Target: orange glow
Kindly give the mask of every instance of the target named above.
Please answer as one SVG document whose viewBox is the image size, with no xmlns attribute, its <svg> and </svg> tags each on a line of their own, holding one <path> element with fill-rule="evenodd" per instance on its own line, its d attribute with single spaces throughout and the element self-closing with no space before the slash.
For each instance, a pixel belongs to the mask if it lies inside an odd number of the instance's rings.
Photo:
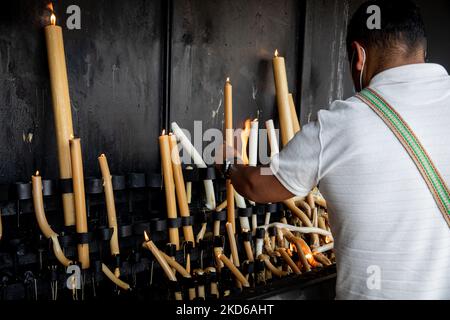
<svg viewBox="0 0 450 320">
<path fill-rule="evenodd" d="M 329 236 L 326 236 L 325 239 L 325 243 L 328 244 L 332 241 L 331 240 Z"/>
<path fill-rule="evenodd" d="M 52 13 L 51 16 L 50 20 L 51 24 L 52 25 L 56 25 L 56 17 L 54 13 Z"/>
<path fill-rule="evenodd" d="M 251 120 L 249 119 L 248 118 L 245 122 L 244 128 L 241 133 L 241 150 L 242 160 L 245 165 L 248 165 L 249 161 L 247 153 L 247 147 L 249 139 L 251 127 Z"/>
<path fill-rule="evenodd" d="M 150 240 L 148 235 L 146 231 L 144 231 L 144 237 L 146 242 L 148 242 Z"/>
<path fill-rule="evenodd" d="M 311 250 L 307 244 L 303 241 L 302 241 L 301 245 L 302 251 L 303 251 L 308 262 L 311 266 L 315 267 L 318 265 L 311 251 Z"/>
<path fill-rule="evenodd" d="M 278 57 L 278 51 L 276 48 L 274 55 L 276 57 Z"/>
</svg>

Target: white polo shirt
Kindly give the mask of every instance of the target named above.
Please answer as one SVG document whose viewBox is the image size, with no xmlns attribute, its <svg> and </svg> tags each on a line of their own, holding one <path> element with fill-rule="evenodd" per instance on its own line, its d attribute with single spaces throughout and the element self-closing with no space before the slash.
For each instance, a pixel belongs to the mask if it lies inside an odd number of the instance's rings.
<svg viewBox="0 0 450 320">
<path fill-rule="evenodd" d="M 304 197 L 317 183 L 329 206 L 331 226 L 335 241 L 335 251 L 337 262 L 337 299 L 450 299 L 450 230 L 417 168 L 399 141 L 379 117 L 367 105 L 353 97 L 345 101 L 335 101 L 328 110 L 321 110 L 318 114 L 318 121 L 309 124 L 272 160 L 271 169 L 282 184 L 293 193 Z M 369 86 L 381 94 L 403 117 L 421 141 L 446 182 L 450 185 L 450 77 L 442 66 L 434 64 L 416 64 L 389 69 L 375 76 Z"/>
</svg>

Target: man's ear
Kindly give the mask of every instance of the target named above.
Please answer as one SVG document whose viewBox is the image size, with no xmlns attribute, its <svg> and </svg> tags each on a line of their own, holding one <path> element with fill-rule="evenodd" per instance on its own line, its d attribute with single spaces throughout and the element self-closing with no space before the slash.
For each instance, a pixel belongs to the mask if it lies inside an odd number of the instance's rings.
<svg viewBox="0 0 450 320">
<path fill-rule="evenodd" d="M 363 68 L 365 59 L 365 55 L 363 46 L 358 42 L 357 41 L 353 41 L 351 45 L 353 52 L 353 64 L 356 71 L 361 72 Z"/>
</svg>

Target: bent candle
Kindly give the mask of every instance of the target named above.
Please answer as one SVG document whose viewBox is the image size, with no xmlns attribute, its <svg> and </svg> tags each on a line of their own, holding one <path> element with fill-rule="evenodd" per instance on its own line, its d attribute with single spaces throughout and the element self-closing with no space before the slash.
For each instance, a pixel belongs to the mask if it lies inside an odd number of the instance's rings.
<svg viewBox="0 0 450 320">
<path fill-rule="evenodd" d="M 39 227 L 41 231 L 45 237 L 52 240 L 53 250 L 56 258 L 62 265 L 66 267 L 73 263 L 67 258 L 64 254 L 60 246 L 58 239 L 58 235 L 50 226 L 47 220 L 45 213 L 43 200 L 42 187 L 42 180 L 37 171 L 36 174 L 32 176 L 32 193 L 34 209 L 37 222 Z"/>
<path fill-rule="evenodd" d="M 72 179 L 72 174 L 69 141 L 73 133 L 73 127 L 70 100 L 63 40 L 62 28 L 56 25 L 54 13 L 52 16 L 52 24 L 44 27 L 50 76 L 53 110 L 57 144 L 59 165 L 59 175 L 61 179 Z M 65 226 L 73 226 L 75 223 L 75 211 L 73 193 L 63 193 L 62 198 Z"/>
<path fill-rule="evenodd" d="M 118 237 L 118 230 L 117 219 L 113 189 L 112 183 L 112 179 L 109 168 L 106 156 L 102 153 L 98 158 L 99 163 L 102 175 L 104 192 L 107 212 L 108 221 L 108 225 L 113 231 L 110 241 L 110 250 L 112 256 L 116 256 L 120 254 L 120 251 Z M 116 268 L 115 273 L 116 276 L 120 274 L 119 268 Z"/>
</svg>

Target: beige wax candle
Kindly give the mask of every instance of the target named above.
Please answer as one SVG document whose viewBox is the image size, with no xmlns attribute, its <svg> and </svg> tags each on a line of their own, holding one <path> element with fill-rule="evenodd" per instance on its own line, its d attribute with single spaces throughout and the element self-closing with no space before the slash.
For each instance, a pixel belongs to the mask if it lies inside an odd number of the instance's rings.
<svg viewBox="0 0 450 320">
<path fill-rule="evenodd" d="M 82 156 L 80 138 L 70 138 L 70 147 L 71 161 L 73 177 L 73 185 L 75 209 L 76 225 L 76 233 L 88 233 L 86 208 L 85 195 L 84 180 Z M 82 269 L 88 269 L 90 265 L 89 256 L 89 244 L 78 244 L 78 258 L 81 264 Z"/>
<path fill-rule="evenodd" d="M 170 149 L 169 136 L 164 134 L 164 132 L 159 138 L 159 143 L 160 149 L 162 170 L 164 181 L 165 194 L 166 198 L 167 215 L 169 219 L 177 219 L 177 212 L 174 181 L 171 160 Z M 169 239 L 170 243 L 175 244 L 177 251 L 180 247 L 179 240 L 178 228 L 169 228 Z"/>
<path fill-rule="evenodd" d="M 121 254 L 120 253 L 118 237 L 118 229 L 115 202 L 112 183 L 112 179 L 107 160 L 106 156 L 102 153 L 98 158 L 103 180 L 103 184 L 108 220 L 108 226 L 113 229 L 113 233 L 110 242 L 110 249 L 113 256 Z"/>
<path fill-rule="evenodd" d="M 58 235 L 50 226 L 47 220 L 45 213 L 43 200 L 42 189 L 42 180 L 37 171 L 36 173 L 32 178 L 32 193 L 34 209 L 37 222 L 39 227 L 41 231 L 45 237 L 52 240 L 52 244 L 54 253 L 56 258 L 62 265 L 66 267 L 73 263 L 72 261 L 66 258 L 60 246 L 58 239 Z"/>
<path fill-rule="evenodd" d="M 46 41 L 52 99 L 57 146 L 58 150 L 59 170 L 60 179 L 68 179 L 72 178 L 72 173 L 70 155 L 69 140 L 73 133 L 73 129 L 71 109 L 65 57 L 62 31 L 61 27 L 56 25 L 55 17 L 52 13 L 52 24 L 44 27 Z M 62 194 L 62 200 L 65 226 L 73 226 L 75 223 L 75 210 L 73 197 L 72 193 Z"/>
<path fill-rule="evenodd" d="M 181 160 L 179 156 L 179 152 L 177 144 L 177 138 L 173 135 L 169 135 L 171 153 L 172 165 L 173 174 L 174 178 L 176 195 L 180 214 L 181 217 L 189 217 L 190 214 L 185 185 L 181 164 Z M 183 232 L 185 241 L 189 241 L 193 243 L 195 248 L 195 243 L 192 225 L 188 226 L 183 226 Z"/>
<path fill-rule="evenodd" d="M 232 86 L 228 77 L 224 87 L 224 97 L 225 119 L 225 143 L 228 148 L 233 148 L 234 144 L 233 126 L 232 103 Z M 234 189 L 229 178 L 226 182 L 227 208 L 227 221 L 231 223 L 234 234 L 236 232 L 235 223 L 234 193 Z"/>
<path fill-rule="evenodd" d="M 276 51 L 273 60 L 273 67 L 275 84 L 277 101 L 280 124 L 281 134 L 281 138 L 283 146 L 287 144 L 291 140 L 294 135 L 291 116 L 291 111 L 289 103 L 289 94 L 285 62 L 283 57 L 278 56 L 278 51 Z"/>
</svg>

